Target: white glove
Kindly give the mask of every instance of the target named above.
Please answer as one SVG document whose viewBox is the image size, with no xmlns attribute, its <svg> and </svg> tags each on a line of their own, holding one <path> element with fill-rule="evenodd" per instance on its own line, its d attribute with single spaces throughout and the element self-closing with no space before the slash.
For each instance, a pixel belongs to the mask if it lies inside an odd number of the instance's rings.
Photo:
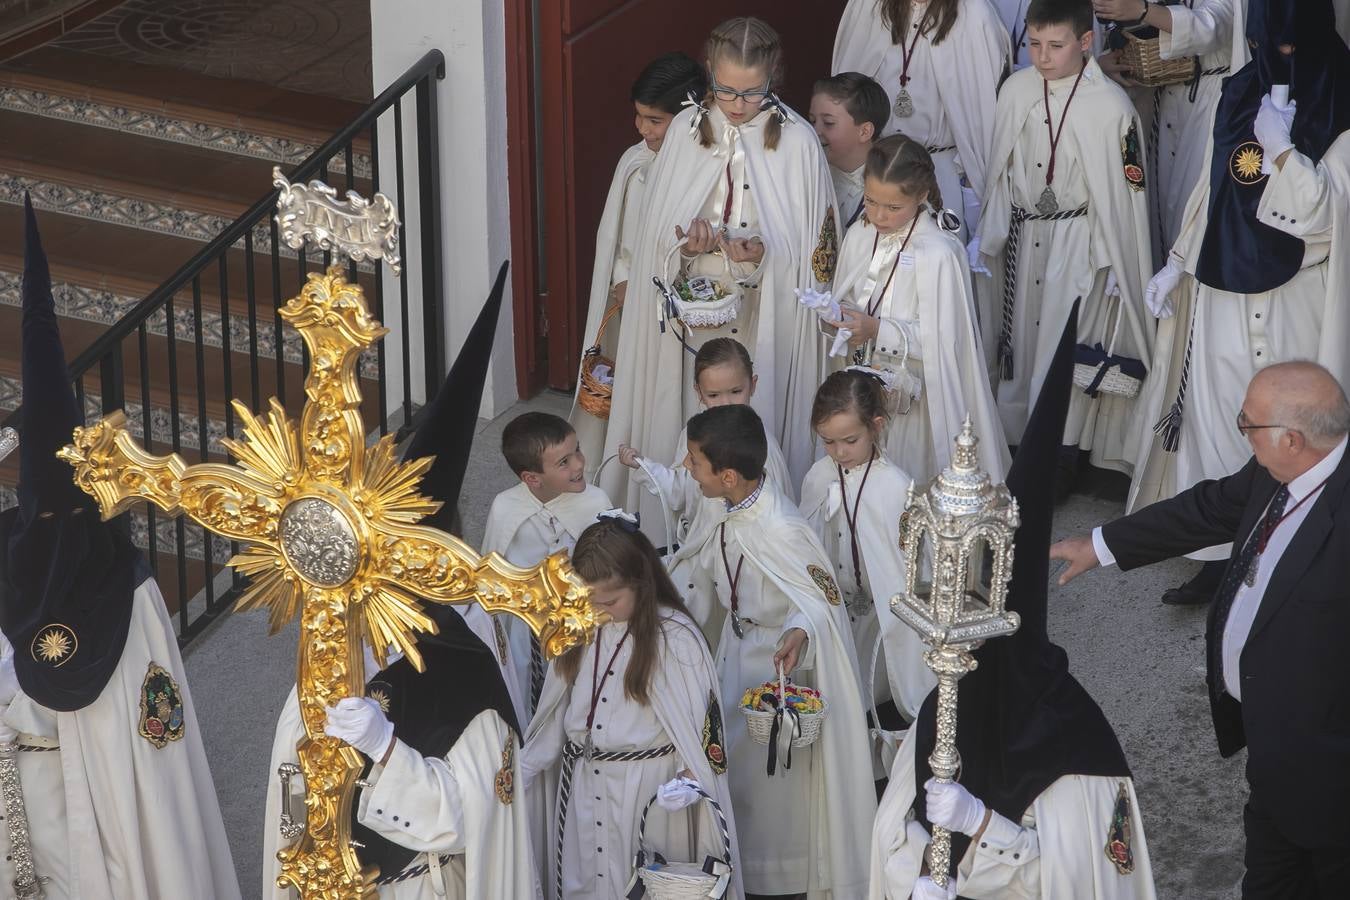
<svg viewBox="0 0 1350 900">
<path fill-rule="evenodd" d="M 912 900 L 956 900 L 957 895 L 954 878 L 949 878 L 946 887 L 938 887 L 931 877 L 924 875 L 916 881 L 911 894 Z"/>
<path fill-rule="evenodd" d="M 802 306 L 815 312 L 819 317 L 833 321 L 840 321 L 841 315 L 839 302 L 834 299 L 830 291 L 819 292 L 812 288 L 793 290 Z"/>
<path fill-rule="evenodd" d="M 987 276 L 991 275 L 990 270 L 984 265 L 981 250 L 981 243 L 979 235 L 975 235 L 969 242 L 967 246 L 967 250 L 969 265 L 972 274 L 982 274 Z"/>
<path fill-rule="evenodd" d="M 336 706 L 327 708 L 324 734 L 344 741 L 376 762 L 381 759 L 391 743 L 394 727 L 375 700 L 368 698 L 347 697 L 339 701 Z"/>
<path fill-rule="evenodd" d="M 0 706 L 7 706 L 13 699 L 20 688 L 14 665 L 13 653 L 4 655 L 0 662 Z"/>
<path fill-rule="evenodd" d="M 847 355 L 849 351 L 848 343 L 852 336 L 852 330 L 840 328 L 837 332 L 833 340 L 829 353 L 829 357 L 838 357 Z"/>
<path fill-rule="evenodd" d="M 701 795 L 696 790 L 699 786 L 698 782 L 690 778 L 677 777 L 659 786 L 657 794 L 657 802 L 660 807 L 670 812 L 674 812 L 691 805 L 701 799 Z"/>
<path fill-rule="evenodd" d="M 1263 150 L 1261 172 L 1268 175 L 1275 171 L 1274 161 L 1286 151 L 1292 148 L 1291 131 L 1296 109 L 1296 101 L 1290 101 L 1285 105 L 1281 105 L 1269 95 L 1261 99 L 1260 108 L 1255 119 L 1254 128 L 1255 135 Z"/>
<path fill-rule="evenodd" d="M 1120 288 L 1113 270 L 1108 269 L 1105 285 L 1104 296 L 1110 298 L 1119 298 L 1121 294 Z"/>
<path fill-rule="evenodd" d="M 1166 265 L 1150 279 L 1145 294 L 1145 303 L 1151 314 L 1160 319 L 1170 318 L 1175 313 L 1175 304 L 1172 297 L 1185 271 L 1175 258 L 1169 254 Z"/>
<path fill-rule="evenodd" d="M 973 235 L 978 228 L 982 212 L 982 203 L 972 187 L 961 187 L 964 222 L 967 229 L 967 233 Z"/>
<path fill-rule="evenodd" d="M 974 836 L 983 822 L 986 810 L 985 805 L 958 783 L 939 782 L 933 777 L 925 783 L 928 820 L 933 824 L 952 831 Z"/>
</svg>

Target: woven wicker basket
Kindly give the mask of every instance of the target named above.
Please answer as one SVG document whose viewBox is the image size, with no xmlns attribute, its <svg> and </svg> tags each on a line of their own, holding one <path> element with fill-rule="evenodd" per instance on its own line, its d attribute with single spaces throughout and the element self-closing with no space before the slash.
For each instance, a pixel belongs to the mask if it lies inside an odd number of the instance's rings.
<svg viewBox="0 0 1350 900">
<path fill-rule="evenodd" d="M 732 274 L 730 257 L 723 251 L 724 274 L 721 278 L 713 279 L 703 276 L 697 276 L 693 279 L 685 279 L 677 270 L 671 278 L 671 264 L 686 242 L 680 241 L 668 253 L 665 265 L 667 280 L 679 319 L 687 326 L 693 328 L 715 328 L 724 326 L 735 320 L 739 313 L 742 294 L 741 287 Z M 713 288 L 726 292 L 719 299 L 693 300 L 682 297 L 680 287 L 690 285 L 700 278 L 705 279 Z"/>
<path fill-rule="evenodd" d="M 614 372 L 614 360 L 604 356 L 601 350 L 602 340 L 611 318 L 622 309 L 622 304 L 617 301 L 606 310 L 597 332 L 594 344 L 584 352 L 581 367 L 577 401 L 583 410 L 598 419 L 605 420 L 609 418 L 613 385 L 601 382 L 595 375 L 595 369 L 603 365 L 609 367 L 612 379 Z"/>
<path fill-rule="evenodd" d="M 1171 60 L 1163 60 L 1160 56 L 1160 41 L 1158 37 L 1140 38 L 1126 31 L 1124 35 L 1125 45 L 1120 52 L 1120 60 L 1124 68 L 1130 71 L 1130 79 L 1148 87 L 1158 87 L 1186 83 L 1196 75 L 1196 57 L 1187 57 Z"/>
<path fill-rule="evenodd" d="M 645 829 L 648 813 L 657 798 L 655 794 L 648 802 L 641 817 L 639 832 L 639 848 L 635 861 L 637 878 L 641 880 L 647 897 L 657 900 L 696 900 L 723 897 L 729 885 L 731 866 L 731 852 L 728 827 L 722 807 L 701 788 L 696 788 L 704 803 L 711 805 L 719 824 L 724 851 L 723 858 L 699 864 L 692 862 L 669 862 L 655 852 L 649 854 L 645 847 Z M 721 873 L 707 871 L 710 862 L 720 864 Z"/>
<path fill-rule="evenodd" d="M 828 711 L 828 703 L 821 697 L 822 708 L 819 712 L 798 714 L 800 729 L 793 737 L 791 745 L 795 750 L 813 744 L 819 737 L 824 720 Z M 755 743 L 766 746 L 770 743 L 773 724 L 778 712 L 753 709 L 741 706 L 740 710 L 745 719 L 750 737 Z M 778 669 L 779 683 L 777 694 L 781 706 L 786 692 L 787 680 L 780 665 Z"/>
</svg>

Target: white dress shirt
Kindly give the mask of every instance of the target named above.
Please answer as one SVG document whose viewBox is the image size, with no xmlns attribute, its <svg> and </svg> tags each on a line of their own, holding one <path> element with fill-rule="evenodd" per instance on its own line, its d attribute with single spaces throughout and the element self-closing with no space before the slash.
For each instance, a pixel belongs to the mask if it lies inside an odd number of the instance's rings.
<svg viewBox="0 0 1350 900">
<path fill-rule="evenodd" d="M 1308 496 L 1314 491 L 1320 491 L 1324 483 L 1340 464 L 1347 447 L 1347 439 L 1343 438 L 1337 446 L 1320 461 L 1288 484 L 1289 498 L 1286 505 L 1286 516 L 1277 524 L 1268 541 L 1265 549 L 1252 563 L 1257 568 L 1255 582 L 1249 586 L 1245 579 L 1240 583 L 1226 622 L 1221 647 L 1224 688 L 1234 699 L 1241 700 L 1239 660 L 1272 574 L 1316 500 Z M 1104 566 L 1114 565 L 1116 560 L 1102 537 L 1101 527 L 1092 530 L 1093 546 L 1100 564 Z"/>
</svg>

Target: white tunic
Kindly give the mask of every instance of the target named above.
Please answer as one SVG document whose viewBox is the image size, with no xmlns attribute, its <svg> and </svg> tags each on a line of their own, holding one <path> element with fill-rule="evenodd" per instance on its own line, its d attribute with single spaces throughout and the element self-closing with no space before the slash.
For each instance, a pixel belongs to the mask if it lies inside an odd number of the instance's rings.
<svg viewBox="0 0 1350 900">
<path fill-rule="evenodd" d="M 727 613 L 715 654 L 721 686 L 727 748 L 735 773 L 731 788 L 740 827 L 742 869 L 748 893 L 775 895 L 806 891 L 810 900 L 842 900 L 864 896 L 866 833 L 873 816 L 875 796 L 859 671 L 849 625 L 830 575 L 831 564 L 809 526 L 782 495 L 767 485 L 752 504 L 732 511 L 698 551 L 699 566 L 709 572 L 718 601 Z M 767 775 L 767 748 L 752 741 L 738 706 L 745 689 L 776 678 L 773 659 L 779 640 L 794 627 L 807 632 L 808 642 L 791 680 L 820 689 L 831 709 L 818 742 L 792 752 L 792 768 Z M 745 621 L 742 638 L 735 635 L 730 615 L 732 579 L 736 585 L 737 611 Z M 834 596 L 829 598 L 817 579 L 829 580 Z M 726 559 L 720 550 L 725 537 Z"/>
<path fill-rule="evenodd" d="M 1231 66 L 1234 4 L 1243 0 L 1186 0 L 1186 4 L 1168 6 L 1172 21 L 1172 32 L 1159 32 L 1159 55 L 1164 59 L 1198 57 L 1202 76 L 1194 87 L 1189 83 L 1152 89 L 1141 104 L 1146 122 L 1150 122 L 1149 142 L 1150 202 L 1153 208 L 1153 264 L 1160 269 L 1179 232 L 1187 201 L 1199 178 L 1208 176 L 1208 158 L 1204 153 L 1223 79 Z"/>
<path fill-rule="evenodd" d="M 674 745 L 675 751 L 657 758 L 624 762 L 575 760 L 562 845 L 563 900 L 605 900 L 622 895 L 631 876 L 642 811 L 659 786 L 686 769 L 722 806 L 734 825 L 726 775 L 715 775 L 707 762 L 700 737 L 717 684 L 707 647 L 692 621 L 670 611 L 661 617 L 662 636 L 649 690 L 651 705 L 633 701 L 625 692 L 624 679 L 633 655 L 633 639 L 624 640 L 627 623 L 608 623 L 599 630 L 595 645 L 584 648 L 576 680 L 568 685 L 551 666 L 537 719 L 530 729 L 524 761 L 524 776 L 531 791 L 546 790 L 538 774 L 561 763 L 564 741 L 585 747 L 594 697 L 592 745 L 599 752 L 643 751 Z M 725 851 L 714 817 L 705 803 L 688 812 L 670 813 L 654 806 L 648 816 L 644 846 L 672 861 L 702 861 L 709 855 L 722 856 Z M 556 892 L 557 808 L 562 796 L 554 792 L 547 807 L 545 853 L 546 891 L 551 898 Z M 742 894 L 738 877 L 727 896 L 738 899 Z"/>
<path fill-rule="evenodd" d="M 97 700 L 75 712 L 57 712 L 43 707 L 20 690 L 0 714 L 22 745 L 60 749 L 18 752 L 18 766 L 36 873 L 51 879 L 44 887 L 47 900 L 125 900 L 129 898 L 191 897 L 206 900 L 236 900 L 241 896 L 175 633 L 156 583 L 151 577 L 135 589 L 127 638 L 119 663 Z M 142 686 L 153 663 L 168 672 L 178 689 L 182 705 L 183 736 L 158 748 L 140 734 Z M 0 866 L 0 883 L 12 886 L 16 872 L 8 849 Z M 8 822 L 0 823 L 0 842 L 8 846 Z M 2 637 L 4 653 L 15 652 Z"/>
<path fill-rule="evenodd" d="M 1152 900 L 1156 897 L 1146 839 L 1132 779 L 1100 776 L 1064 775 L 1043 791 L 1017 824 L 994 812 L 978 844 L 972 841 L 958 868 L 956 887 L 960 896 L 974 900 L 1089 900 Z M 871 900 L 907 900 L 919 875 L 927 842 L 919 843 L 912 807 L 915 799 L 914 740 L 905 738 L 879 808 L 872 839 Z M 1132 871 L 1121 874 L 1104 853 L 1120 787 L 1124 785 L 1129 799 Z"/>
<path fill-rule="evenodd" d="M 358 822 L 393 842 L 418 852 L 407 868 L 432 865 L 438 870 L 379 888 L 380 900 L 493 900 L 508 896 L 531 900 L 538 897 L 531 852 L 527 806 L 522 794 L 519 745 L 515 734 L 494 710 L 486 709 L 469 723 L 443 759 L 425 757 L 398 740 L 386 764 L 373 766 L 366 779 L 372 786 L 360 790 L 357 798 Z M 279 764 L 298 761 L 296 747 L 305 738 L 296 694 L 293 688 L 279 717 L 272 754 L 266 810 L 262 888 L 263 900 L 298 900 L 295 889 L 275 886 L 279 867 L 275 854 L 282 848 L 277 826 L 281 807 L 281 791 L 275 774 Z M 514 792 L 506 803 L 496 789 L 508 741 Z M 292 809 L 303 809 L 303 797 L 298 792 L 291 800 Z"/>
<path fill-rule="evenodd" d="M 646 172 L 655 155 L 642 140 L 625 151 L 618 162 L 597 232 L 590 298 L 583 340 L 583 350 L 595 345 L 603 317 L 616 300 L 612 289 L 628 280 L 633 245 L 637 233 Z M 577 431 L 580 446 L 586 458 L 586 475 L 590 478 L 603 461 L 605 422 L 575 404 L 569 419 Z M 616 312 L 611 319 L 600 342 L 602 355 L 613 361 L 621 326 L 622 312 Z"/>
<path fill-rule="evenodd" d="M 980 464 L 998 481 L 1010 462 L 985 369 L 964 247 L 954 236 L 941 230 L 927 212 L 920 212 L 910 235 L 908 225 L 889 235 L 881 235 L 869 223 L 857 222 L 845 236 L 836 283 L 836 298 L 881 319 L 877 338 L 864 349 L 869 364 L 894 371 L 905 368 L 922 382 L 920 393 L 907 403 L 902 396 L 886 427 L 883 443 L 887 455 L 922 484 L 939 473 L 950 461 L 952 442 L 969 414 L 980 437 Z"/>
<path fill-rule="evenodd" d="M 1268 177 L 1258 212 L 1259 220 L 1306 242 L 1301 268 L 1286 284 L 1261 294 L 1233 294 L 1198 283 L 1189 273 L 1177 288 L 1177 315 L 1159 322 L 1158 345 L 1152 368 L 1155 380 L 1140 398 L 1145 413 L 1138 440 L 1148 461 L 1131 486 L 1130 508 L 1137 508 L 1171 496 L 1201 480 L 1221 477 L 1241 467 L 1251 454 L 1250 445 L 1233 424 L 1252 376 L 1271 363 L 1309 358 L 1327 366 L 1343 384 L 1350 375 L 1350 321 L 1344 306 L 1346 237 L 1350 232 L 1350 137 L 1341 134 L 1316 165 L 1297 151 L 1290 152 L 1281 170 Z M 1185 225 L 1173 252 L 1183 259 L 1187 272 L 1193 274 L 1205 228 L 1209 197 L 1208 180 L 1201 180 L 1188 205 Z M 1177 394 L 1189 332 L 1193 345 L 1177 452 L 1167 453 L 1151 426 L 1167 413 Z M 1200 558 L 1220 558 L 1218 549 Z"/>
<path fill-rule="evenodd" d="M 999 83 L 1006 69 L 1009 52 L 1009 35 L 988 0 L 964 0 L 955 22 L 940 44 L 933 44 L 931 34 L 917 35 L 925 4 L 914 3 L 905 48 L 891 42 L 889 27 L 883 23 L 877 0 L 850 0 L 844 11 L 836 38 L 832 71 L 856 71 L 869 75 L 884 88 L 893 106 L 902 89 L 902 72 L 909 78 L 903 88 L 913 104 L 913 114 L 904 118 L 894 113 L 882 134 L 902 133 L 924 144 L 932 155 L 941 194 L 942 205 L 960 210 L 962 180 L 982 196 L 986 182 L 987 159 L 992 147 L 995 103 Z M 912 40 L 914 48 L 905 72 L 905 53 Z M 960 237 L 966 241 L 969 236 L 964 222 Z"/>
<path fill-rule="evenodd" d="M 514 565 L 524 568 L 534 567 L 556 552 L 571 553 L 582 531 L 596 520 L 596 515 L 612 506 L 601 488 L 588 484 L 583 492 L 562 494 L 546 503 L 541 503 L 522 482 L 496 495 L 489 511 L 482 548 L 483 553 L 497 552 Z M 528 722 L 531 711 L 527 707 L 531 681 L 531 632 L 525 621 L 507 613 L 496 617 L 508 638 L 507 662 L 503 664 L 503 673 L 520 722 Z M 484 639 L 485 643 L 500 653 L 498 642 Z"/>
<path fill-rule="evenodd" d="M 1119 355 L 1144 361 L 1151 357 L 1153 328 L 1143 307 L 1143 291 L 1151 272 L 1146 185 L 1131 182 L 1125 174 L 1127 161 L 1142 166 L 1143 159 L 1126 160 L 1124 148 L 1130 128 L 1141 143 L 1143 133 L 1129 98 L 1090 57 L 1074 94 L 1076 75 L 1049 82 L 1050 119 L 1059 133 L 1052 187 L 1061 212 L 1086 207 L 1086 214 L 1074 219 L 1024 221 L 1020 234 L 1012 328 L 1013 371 L 1011 380 L 998 381 L 998 405 L 1008 442 L 1017 445 L 1075 300 L 1082 298 L 1078 320 L 1078 344 L 1099 344 Z M 1025 69 L 1011 75 L 1000 94 L 995 156 L 1003 170 L 987 193 L 980 229 L 983 253 L 990 256 L 1004 252 L 1015 207 L 1032 214 L 1046 185 L 1051 144 L 1044 99 L 1044 79 L 1035 69 Z M 1093 465 L 1130 473 L 1134 460 L 1135 400 L 1103 392 L 1094 399 L 1077 389 L 1072 393 L 1063 442 L 1090 451 Z M 1104 297 L 1108 271 L 1115 274 L 1121 295 L 1118 300 Z M 1074 96 L 1063 130 L 1058 131 L 1072 92 Z M 1003 284 L 1003 270 L 993 266 L 995 284 Z"/>
</svg>

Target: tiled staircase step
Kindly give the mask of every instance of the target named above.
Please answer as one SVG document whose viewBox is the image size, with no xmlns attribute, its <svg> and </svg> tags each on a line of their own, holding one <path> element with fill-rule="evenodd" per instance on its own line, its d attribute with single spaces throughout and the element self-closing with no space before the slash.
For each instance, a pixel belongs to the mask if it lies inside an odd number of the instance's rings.
<svg viewBox="0 0 1350 900">
<path fill-rule="evenodd" d="M 112 131 L 131 136 L 197 148 L 216 154 L 227 154 L 292 166 L 304 160 L 328 138 L 326 133 L 289 126 L 253 116 L 223 114 L 218 110 L 162 101 L 157 99 L 18 73 L 0 71 L 0 110 Z M 372 169 L 367 141 L 361 140 L 353 149 L 353 171 L 356 178 L 368 180 Z M 330 173 L 341 175 L 347 171 L 344 157 L 338 156 L 329 164 Z"/>
<path fill-rule="evenodd" d="M 95 338 L 148 295 L 154 286 L 122 280 L 113 280 L 80 270 L 55 268 L 53 272 L 53 292 L 57 315 L 98 326 Z M 259 367 L 267 370 L 264 392 L 275 389 L 271 374 L 276 356 L 276 332 L 271 307 L 258 304 L 256 311 L 257 334 L 256 341 L 259 358 L 269 362 Z M 225 332 L 218 293 L 207 285 L 202 292 L 202 332 L 204 345 L 215 348 L 222 347 Z M 250 325 L 246 300 L 232 296 L 229 309 L 229 342 L 234 353 L 247 355 L 251 352 Z M 0 253 L 0 306 L 21 307 L 22 260 Z M 175 306 L 175 337 L 190 344 L 195 340 L 195 319 L 190 289 L 179 292 Z M 282 325 L 283 361 L 298 367 L 303 362 L 302 342 L 298 333 L 287 324 Z M 363 354 L 359 369 L 362 379 L 378 378 L 378 358 L 372 347 Z M 147 322 L 149 333 L 158 337 L 167 336 L 164 311 L 159 311 Z M 66 337 L 68 357 L 73 358 L 89 342 L 78 342 L 68 330 Z"/>
</svg>

